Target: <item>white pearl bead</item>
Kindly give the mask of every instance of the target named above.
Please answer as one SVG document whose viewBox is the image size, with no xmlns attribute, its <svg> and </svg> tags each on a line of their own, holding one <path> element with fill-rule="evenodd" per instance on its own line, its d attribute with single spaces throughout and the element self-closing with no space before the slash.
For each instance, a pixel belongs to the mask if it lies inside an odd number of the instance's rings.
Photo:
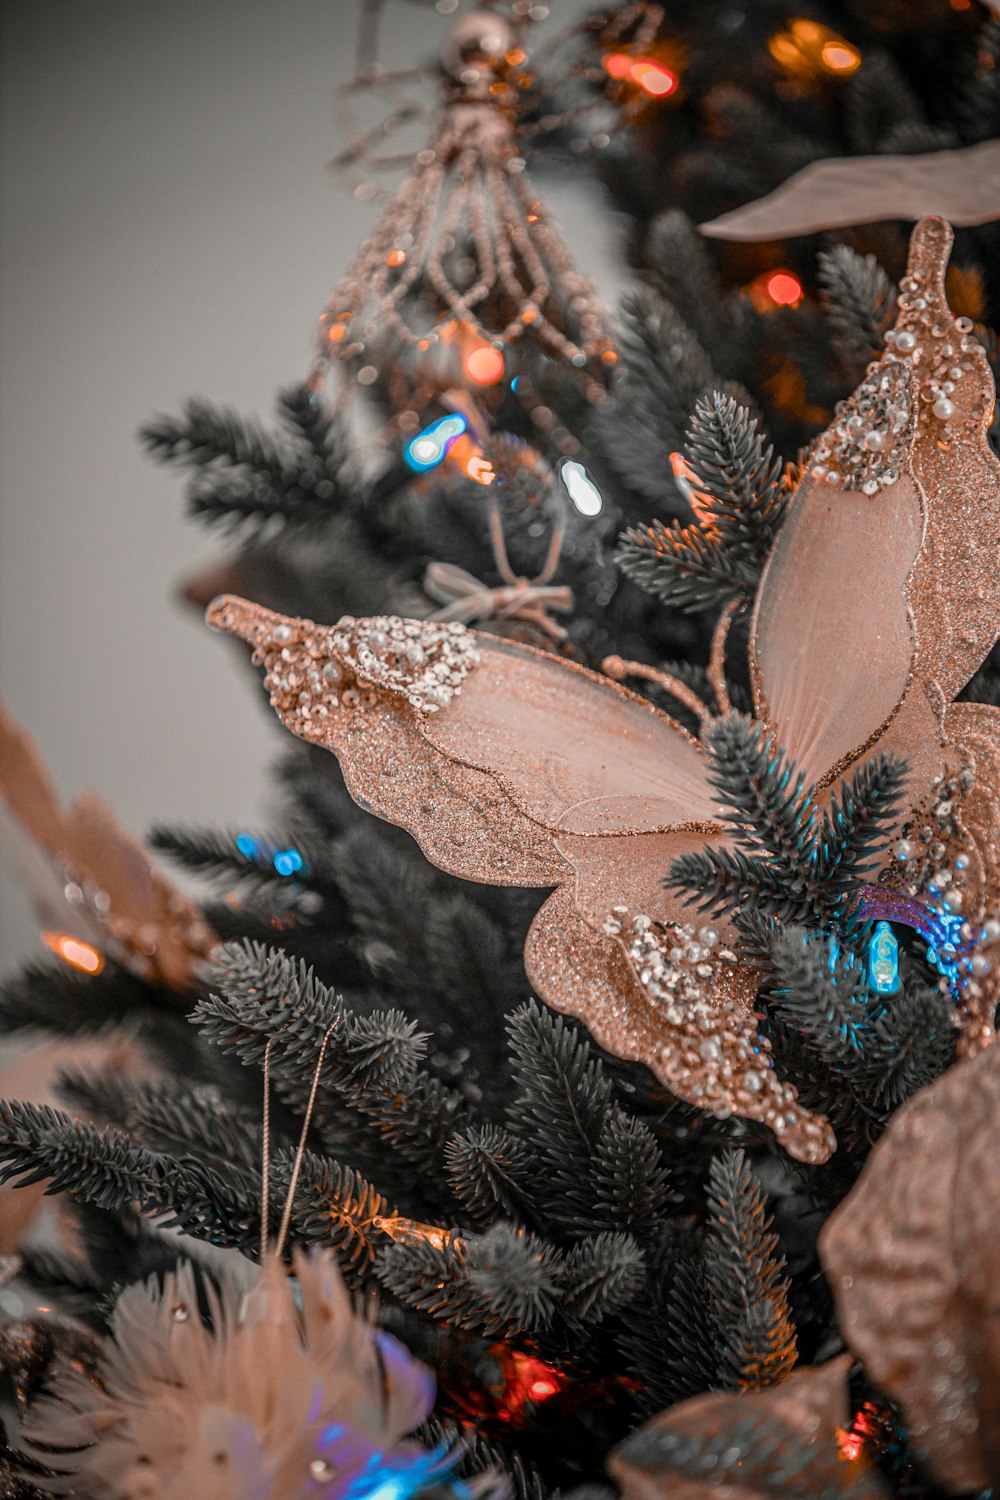
<svg viewBox="0 0 1000 1500">
<path fill-rule="evenodd" d="M 934 413 L 940 420 L 947 420 L 953 415 L 954 409 L 954 403 L 946 397 L 942 395 L 935 402 L 933 408 Z"/>
<path fill-rule="evenodd" d="M 916 338 L 914 334 L 908 331 L 904 331 L 897 334 L 896 343 L 896 348 L 904 352 L 911 352 L 916 346 Z"/>
<path fill-rule="evenodd" d="M 865 446 L 870 450 L 877 451 L 881 450 L 885 444 L 885 439 L 884 434 L 876 429 L 873 429 L 865 434 L 864 441 Z"/>
</svg>

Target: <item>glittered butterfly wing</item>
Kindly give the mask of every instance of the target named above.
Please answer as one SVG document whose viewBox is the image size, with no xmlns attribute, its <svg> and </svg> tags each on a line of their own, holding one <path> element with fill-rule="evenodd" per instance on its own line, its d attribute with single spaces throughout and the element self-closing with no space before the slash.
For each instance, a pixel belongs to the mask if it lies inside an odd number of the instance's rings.
<svg viewBox="0 0 1000 1500">
<path fill-rule="evenodd" d="M 144 848 L 120 825 L 109 808 L 92 793 L 82 793 L 63 809 L 32 739 L 11 719 L 0 703 L 0 796 L 35 848 L 29 857 L 41 917 L 101 948 L 111 945 L 131 968 L 181 990 L 192 982 L 194 964 L 207 953 L 215 938 L 195 906 L 152 864 Z"/>
<path fill-rule="evenodd" d="M 927 834 L 922 845 L 915 838 L 911 865 L 892 876 L 908 893 L 980 919 L 1000 904 L 995 830 L 983 807 L 998 759 L 997 719 L 990 712 L 971 717 L 949 703 L 984 660 L 1000 633 L 1000 467 L 986 440 L 996 394 L 989 365 L 968 321 L 951 315 L 943 283 L 952 236 L 944 222 L 928 218 L 915 229 L 895 327 L 888 335 L 886 351 L 811 450 L 803 478 L 762 578 L 751 626 L 751 665 L 757 713 L 821 787 L 867 756 L 889 751 L 907 762 L 909 773 L 900 824 Z M 936 872 L 959 858 L 945 895 Z M 984 1005 L 962 1020 L 981 1035 Z"/>
<path fill-rule="evenodd" d="M 773 1124 L 790 1151 L 818 1160 L 833 1148 L 828 1126 L 810 1119 L 767 1065 L 752 1016 L 753 981 L 748 972 L 696 940 L 690 912 L 662 890 L 663 878 L 675 854 L 720 836 L 701 747 L 665 714 L 608 679 L 547 654 L 451 625 L 386 618 L 343 620 L 332 628 L 281 617 L 241 600 L 224 597 L 211 607 L 208 620 L 252 643 L 276 709 L 287 728 L 337 753 L 351 794 L 370 811 L 409 830 L 435 864 L 466 879 L 502 884 L 559 887 L 535 918 L 526 949 L 529 974 L 546 1003 L 582 1019 L 598 1041 L 616 1055 L 644 1062 L 680 1096 L 719 1113 L 739 1112 Z"/>
</svg>

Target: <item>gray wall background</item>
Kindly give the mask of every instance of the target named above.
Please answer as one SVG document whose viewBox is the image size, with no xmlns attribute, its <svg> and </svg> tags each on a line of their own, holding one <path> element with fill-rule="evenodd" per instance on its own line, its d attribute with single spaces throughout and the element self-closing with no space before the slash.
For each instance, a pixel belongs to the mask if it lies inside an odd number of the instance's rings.
<svg viewBox="0 0 1000 1500">
<path fill-rule="evenodd" d="M 225 546 L 184 519 L 180 477 L 149 464 L 134 439 L 138 426 L 154 412 L 175 412 L 186 395 L 204 395 L 266 418 L 277 390 L 307 370 L 316 316 L 376 212 L 325 179 L 325 165 L 341 145 L 331 110 L 332 89 L 352 76 L 356 0 L 2 0 L 0 23 L 0 684 L 11 710 L 37 736 L 63 796 L 85 786 L 100 792 L 138 835 L 156 821 L 267 826 L 269 766 L 282 733 L 260 705 L 233 652 L 174 600 L 175 584 Z M 586 268 L 612 301 L 622 286 L 616 227 L 595 188 L 541 177 L 538 182 Z M 409 63 L 433 55 L 448 24 L 432 10 L 389 1 L 386 63 Z M 38 949 L 36 926 L 14 872 L 0 867 L 0 972 Z M 579 0 L 553 0 L 553 20 L 559 25 L 583 9 Z"/>
</svg>

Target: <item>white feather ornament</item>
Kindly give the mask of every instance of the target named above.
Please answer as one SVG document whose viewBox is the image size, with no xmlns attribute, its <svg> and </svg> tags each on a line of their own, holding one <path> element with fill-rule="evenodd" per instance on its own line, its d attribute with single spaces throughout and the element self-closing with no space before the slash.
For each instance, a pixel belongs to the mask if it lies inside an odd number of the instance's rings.
<svg viewBox="0 0 1000 1500">
<path fill-rule="evenodd" d="M 279 1258 L 271 1254 L 250 1287 L 235 1273 L 209 1299 L 209 1328 L 199 1315 L 194 1275 L 189 1265 L 165 1278 L 162 1292 L 154 1281 L 129 1287 L 117 1302 L 97 1381 L 75 1372 L 57 1380 L 51 1394 L 35 1404 L 23 1437 L 31 1454 L 60 1472 L 40 1482 L 49 1493 L 91 1500 L 328 1500 L 402 1500 L 442 1477 L 450 1456 L 402 1440 L 429 1414 L 434 1400 L 434 1378 L 397 1341 L 356 1315 L 330 1252 L 294 1256 L 295 1286 Z"/>
</svg>

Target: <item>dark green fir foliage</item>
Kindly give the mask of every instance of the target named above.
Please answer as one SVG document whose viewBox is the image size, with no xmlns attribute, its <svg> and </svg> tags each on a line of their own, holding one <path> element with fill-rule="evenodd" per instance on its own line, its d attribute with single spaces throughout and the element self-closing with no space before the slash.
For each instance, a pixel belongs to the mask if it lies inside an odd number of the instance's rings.
<svg viewBox="0 0 1000 1500">
<path fill-rule="evenodd" d="M 884 344 L 884 335 L 895 319 L 897 295 L 895 286 L 873 254 L 861 255 L 847 245 L 837 245 L 817 256 L 817 274 L 826 313 L 833 331 L 833 341 L 843 361 L 846 373 L 856 381 L 861 379 L 869 362 L 880 355 Z"/>
<path fill-rule="evenodd" d="M 149 452 L 161 462 L 178 464 L 195 471 L 188 494 L 191 513 L 208 524 L 247 535 L 269 524 L 297 525 L 327 522 L 336 512 L 350 480 L 344 436 L 337 422 L 323 413 L 322 405 L 313 400 L 307 387 L 297 385 L 279 398 L 279 414 L 287 431 L 275 436 L 228 410 L 194 398 L 187 402 L 180 418 L 162 417 L 148 423 L 140 434 Z"/>
<path fill-rule="evenodd" d="M 746 715 L 732 714 L 713 722 L 705 734 L 711 757 L 709 779 L 720 798 L 722 823 L 733 836 L 733 847 L 709 848 L 681 856 L 670 868 L 667 885 L 693 898 L 702 910 L 744 918 L 757 915 L 819 928 L 846 922 L 858 884 L 868 878 L 887 841 L 904 783 L 905 764 L 884 754 L 867 761 L 842 782 L 823 813 L 818 795 L 766 727 Z"/>
<path fill-rule="evenodd" d="M 686 456 L 699 497 L 700 518 L 689 525 L 654 523 L 627 531 L 618 548 L 618 560 L 624 572 L 652 594 L 675 607 L 691 611 L 747 602 L 754 594 L 785 510 L 781 459 L 776 457 L 747 408 L 717 391 L 698 399 L 686 438 Z"/>
<path fill-rule="evenodd" d="M 709 1313 L 717 1338 L 720 1387 L 733 1390 L 756 1390 L 779 1382 L 789 1374 L 797 1358 L 796 1339 L 789 1308 L 789 1284 L 784 1275 L 785 1266 L 765 1208 L 764 1196 L 741 1151 L 727 1151 L 713 1161 L 709 1172 L 709 1219 L 704 1261 Z"/>
</svg>

